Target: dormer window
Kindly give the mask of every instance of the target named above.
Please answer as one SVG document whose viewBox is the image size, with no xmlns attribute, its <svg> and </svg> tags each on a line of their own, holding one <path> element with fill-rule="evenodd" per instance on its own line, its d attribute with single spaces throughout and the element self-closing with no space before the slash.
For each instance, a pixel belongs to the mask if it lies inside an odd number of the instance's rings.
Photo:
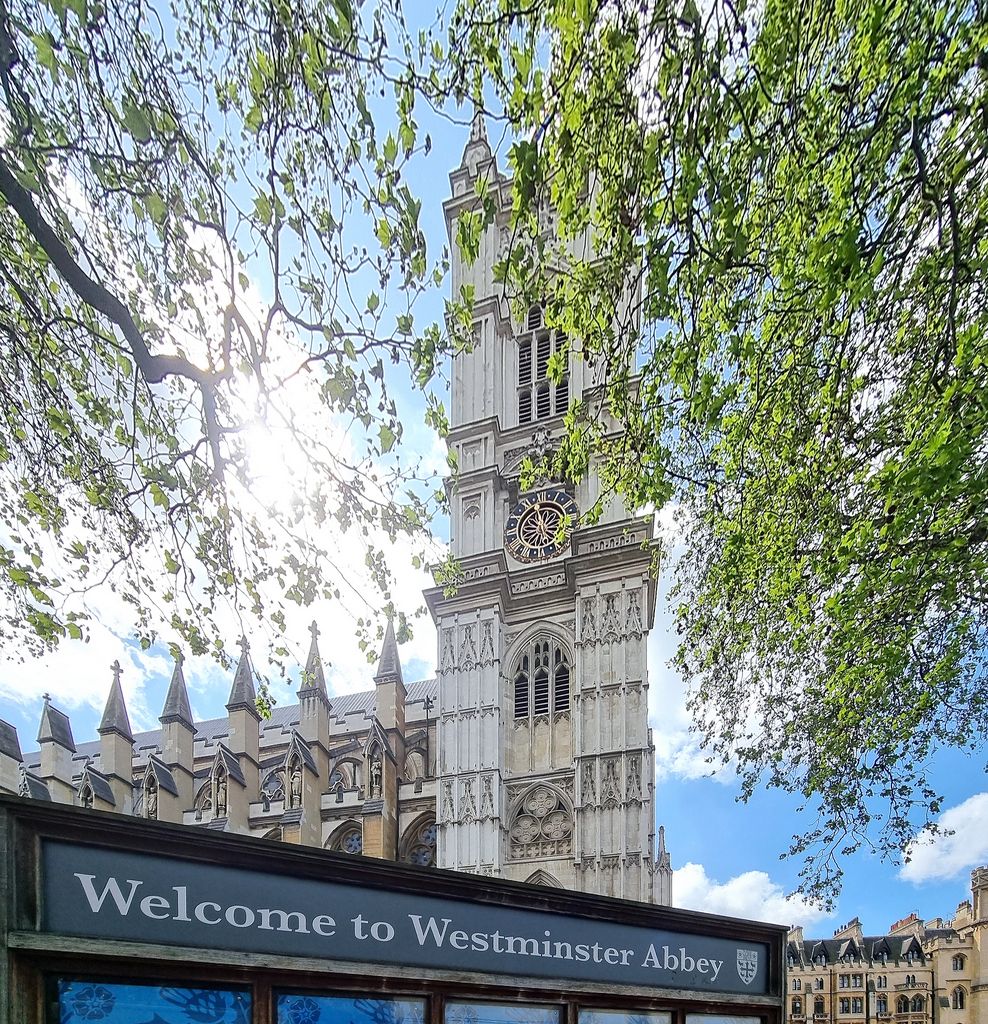
<svg viewBox="0 0 988 1024">
<path fill-rule="evenodd" d="M 550 330 L 544 326 L 542 306 L 534 305 L 529 309 L 526 319 L 526 334 L 518 339 L 518 370 L 517 374 L 518 422 L 524 424 L 542 420 L 565 413 L 569 403 L 568 372 L 557 382 L 549 381 L 549 365 L 552 355 L 565 351 L 566 337 L 563 332 Z"/>
</svg>

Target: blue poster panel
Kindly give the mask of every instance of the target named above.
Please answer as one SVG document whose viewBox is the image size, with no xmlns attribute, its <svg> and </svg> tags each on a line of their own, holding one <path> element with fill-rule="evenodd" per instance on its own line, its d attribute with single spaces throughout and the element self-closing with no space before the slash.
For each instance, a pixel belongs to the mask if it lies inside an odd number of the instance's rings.
<svg viewBox="0 0 988 1024">
<path fill-rule="evenodd" d="M 164 985 L 125 984 L 79 979 L 58 979 L 57 986 L 59 1024 L 251 1024 L 251 998 L 249 992 L 214 988 L 189 988 L 171 983 Z"/>
</svg>

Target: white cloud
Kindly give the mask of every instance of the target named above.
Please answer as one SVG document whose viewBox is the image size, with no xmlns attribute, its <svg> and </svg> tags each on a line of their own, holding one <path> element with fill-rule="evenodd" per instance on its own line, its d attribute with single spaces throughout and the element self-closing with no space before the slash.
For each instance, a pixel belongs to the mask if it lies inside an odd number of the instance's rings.
<svg viewBox="0 0 988 1024">
<path fill-rule="evenodd" d="M 709 878 L 703 865 L 688 863 L 674 872 L 673 883 L 674 904 L 681 908 L 792 926 L 797 925 L 810 926 L 832 915 L 799 898 L 787 898 L 782 887 L 772 881 L 766 872 L 750 870 L 721 883 Z"/>
<path fill-rule="evenodd" d="M 988 792 L 982 792 L 947 810 L 941 816 L 938 823 L 947 834 L 935 836 L 926 829 L 916 837 L 906 850 L 906 861 L 899 872 L 899 878 L 918 884 L 929 881 L 950 879 L 988 861 Z"/>
</svg>

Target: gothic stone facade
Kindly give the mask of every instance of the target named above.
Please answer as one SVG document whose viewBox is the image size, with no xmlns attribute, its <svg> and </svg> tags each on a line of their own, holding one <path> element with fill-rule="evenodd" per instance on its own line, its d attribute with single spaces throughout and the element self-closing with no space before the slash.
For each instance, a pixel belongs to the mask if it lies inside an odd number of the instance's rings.
<svg viewBox="0 0 988 1024">
<path fill-rule="evenodd" d="M 116 676 L 97 742 L 75 747 L 67 717 L 45 701 L 37 754 L 28 756 L 20 779 L 17 737 L 0 723 L 0 787 L 38 797 L 291 841 L 670 905 L 672 870 L 662 831 L 655 837 L 654 750 L 648 724 L 646 642 L 655 611 L 654 544 L 650 519 L 630 518 L 618 502 L 608 503 L 595 526 L 577 526 L 580 516 L 601 498 L 595 474 L 576 487 L 549 480 L 523 492 L 520 481 L 523 459 L 551 452 L 571 398 L 601 405 L 588 365 L 570 355 L 562 380 L 548 380 L 548 361 L 564 344 L 536 305 L 517 322 L 494 281 L 493 267 L 508 239 L 508 181 L 498 170 L 480 120 L 476 119 L 444 209 L 451 238 L 460 214 L 477 206 L 476 180 L 487 175 L 500 206 L 473 265 L 453 261 L 453 291 L 474 287 L 476 345 L 453 358 L 450 448 L 461 471 L 451 485 L 451 547 L 462 568 L 462 581 L 452 597 L 438 587 L 425 594 L 438 632 L 438 678 L 405 687 L 390 626 L 372 691 L 329 700 L 314 632 L 297 705 L 276 709 L 271 721 L 261 722 L 254 707 L 253 671 L 246 646 L 236 670 L 225 719 L 192 722 L 181 665 L 177 665 L 158 731 L 133 737 Z"/>
<path fill-rule="evenodd" d="M 988 867 L 980 867 L 971 874 L 972 899 L 960 903 L 952 920 L 935 919 L 924 923 L 915 913 L 900 920 L 883 936 L 865 936 L 857 917 L 834 933 L 833 938 L 822 940 L 804 939 L 801 927 L 791 930 L 787 950 L 788 994 L 787 1018 L 790 1024 L 984 1024 L 988 1021 Z"/>
</svg>

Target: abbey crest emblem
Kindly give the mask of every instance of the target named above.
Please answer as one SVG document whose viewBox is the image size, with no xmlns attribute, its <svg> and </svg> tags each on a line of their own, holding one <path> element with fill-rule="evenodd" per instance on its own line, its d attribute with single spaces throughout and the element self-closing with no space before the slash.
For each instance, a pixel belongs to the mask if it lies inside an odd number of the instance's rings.
<svg viewBox="0 0 988 1024">
<path fill-rule="evenodd" d="M 750 985 L 756 975 L 758 967 L 758 950 L 737 949 L 737 971 L 740 978 L 745 985 Z"/>
</svg>

